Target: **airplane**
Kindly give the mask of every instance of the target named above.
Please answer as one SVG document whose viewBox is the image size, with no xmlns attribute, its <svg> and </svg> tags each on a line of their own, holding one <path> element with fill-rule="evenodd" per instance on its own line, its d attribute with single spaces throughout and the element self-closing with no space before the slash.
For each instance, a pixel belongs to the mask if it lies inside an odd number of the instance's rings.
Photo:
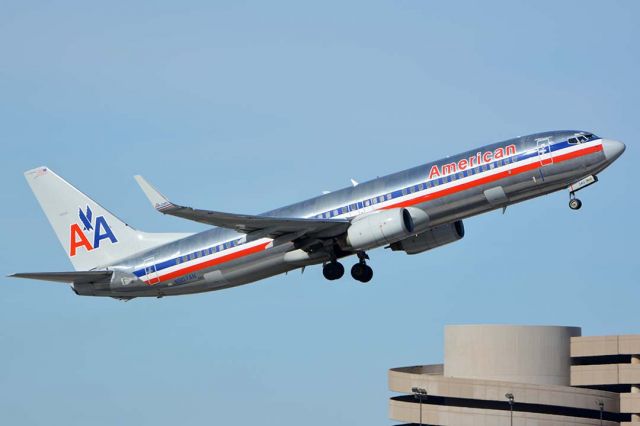
<svg viewBox="0 0 640 426">
<path fill-rule="evenodd" d="M 381 247 L 414 255 L 463 239 L 465 232 L 463 219 L 494 210 L 560 190 L 569 190 L 569 208 L 577 211 L 583 204 L 574 194 L 598 181 L 598 174 L 620 157 L 626 148 L 623 143 L 582 131 L 552 131 L 510 139 L 361 183 L 352 180 L 351 186 L 258 215 L 237 214 L 191 208 L 173 203 L 140 176 L 134 177 L 154 208 L 161 213 L 213 226 L 201 233 L 146 233 L 132 228 L 46 167 L 39 167 L 25 172 L 25 177 L 76 271 L 69 272 L 17 273 L 14 277 L 69 283 L 76 295 L 105 296 L 126 300 L 141 297 L 159 297 L 198 293 L 237 286 L 313 265 L 321 265 L 326 280 L 339 280 L 346 270 L 339 260 L 354 254 L 358 259 L 351 269 L 352 278 L 365 284 L 374 277 L 367 251 Z"/>
</svg>

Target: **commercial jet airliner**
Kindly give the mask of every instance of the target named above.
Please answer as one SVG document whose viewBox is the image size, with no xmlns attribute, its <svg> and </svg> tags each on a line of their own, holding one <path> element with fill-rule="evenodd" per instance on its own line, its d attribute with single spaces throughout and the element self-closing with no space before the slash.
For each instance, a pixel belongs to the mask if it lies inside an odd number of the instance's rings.
<svg viewBox="0 0 640 426">
<path fill-rule="evenodd" d="M 358 259 L 351 269 L 353 279 L 365 283 L 374 275 L 366 252 L 379 246 L 415 255 L 458 240 L 464 237 L 463 219 L 560 190 L 568 190 L 570 209 L 579 210 L 582 204 L 574 193 L 596 182 L 597 176 L 624 152 L 625 144 L 583 131 L 553 131 L 511 139 L 362 183 L 352 182 L 352 186 L 258 215 L 237 214 L 191 208 L 172 203 L 138 175 L 137 181 L 155 209 L 162 213 L 200 222 L 214 227 L 196 234 L 148 233 L 133 229 L 44 166 L 25 172 L 26 178 L 75 269 L 71 272 L 21 273 L 12 276 L 69 283 L 77 295 L 106 296 L 126 300 L 138 297 L 159 297 L 212 291 L 245 284 L 307 266 L 321 264 L 324 278 L 335 281 L 344 275 L 344 266 L 338 261 L 354 254 Z"/>
</svg>

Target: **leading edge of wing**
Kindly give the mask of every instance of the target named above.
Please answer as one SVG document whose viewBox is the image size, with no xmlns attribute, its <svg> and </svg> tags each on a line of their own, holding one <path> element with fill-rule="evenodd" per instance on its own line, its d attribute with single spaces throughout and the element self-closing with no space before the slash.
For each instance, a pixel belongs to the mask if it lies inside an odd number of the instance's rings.
<svg viewBox="0 0 640 426">
<path fill-rule="evenodd" d="M 161 213 L 215 226 L 231 229 L 246 234 L 256 231 L 263 231 L 266 236 L 274 237 L 290 233 L 301 232 L 307 234 L 323 233 L 336 234 L 345 232 L 350 222 L 346 219 L 326 219 L 288 218 L 252 215 L 228 213 L 216 211 L 198 209 L 177 205 L 171 202 L 140 175 L 135 175 L 136 180 L 154 208 Z"/>
</svg>

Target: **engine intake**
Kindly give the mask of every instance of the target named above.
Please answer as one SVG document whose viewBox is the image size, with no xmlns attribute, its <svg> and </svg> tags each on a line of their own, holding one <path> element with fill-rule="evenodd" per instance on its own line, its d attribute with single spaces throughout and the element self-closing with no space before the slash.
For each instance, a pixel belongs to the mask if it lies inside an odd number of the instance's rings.
<svg viewBox="0 0 640 426">
<path fill-rule="evenodd" d="M 389 246 L 394 251 L 404 251 L 408 254 L 416 254 L 457 241 L 463 238 L 465 234 L 463 222 L 460 220 L 453 223 L 437 226 L 419 234 L 396 242 Z"/>
<path fill-rule="evenodd" d="M 397 209 L 382 210 L 356 217 L 352 222 L 347 231 L 347 242 L 351 248 L 358 250 L 363 250 L 381 246 L 386 244 L 390 244 L 408 237 L 414 232 L 414 223 L 410 212 L 404 208 L 395 208 Z"/>
</svg>

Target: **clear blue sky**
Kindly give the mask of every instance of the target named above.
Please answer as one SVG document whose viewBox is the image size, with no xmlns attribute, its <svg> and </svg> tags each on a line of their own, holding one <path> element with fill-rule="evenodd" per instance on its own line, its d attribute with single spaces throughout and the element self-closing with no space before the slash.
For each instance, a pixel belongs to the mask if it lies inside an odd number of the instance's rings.
<svg viewBox="0 0 640 426">
<path fill-rule="evenodd" d="M 2 194 L 0 272 L 67 270 L 72 268 L 21 174 L 24 170 L 46 164 L 134 226 L 149 231 L 199 231 L 204 226 L 154 213 L 131 177 L 140 172 L 177 202 L 224 211 L 257 213 L 348 185 L 350 178 L 365 180 L 495 141 L 543 130 L 577 128 L 626 142 L 628 152 L 596 184 L 579 195 L 585 205 L 579 213 L 569 210 L 564 192 L 468 220 L 464 241 L 414 257 L 379 249 L 370 253 L 376 276 L 369 286 L 347 279 L 325 282 L 318 267 L 233 289 L 193 296 L 120 302 L 110 299 L 77 297 L 63 285 L 0 278 L 0 423 L 10 425 L 245 425 L 256 420 L 268 425 L 388 424 L 386 371 L 391 367 L 441 361 L 443 326 L 459 322 L 580 325 L 584 334 L 637 333 L 640 287 L 637 166 L 638 160 L 640 5 L 635 1 L 493 2 L 226 2 L 113 2 L 3 2 L 0 8 L 0 130 Z"/>
</svg>

